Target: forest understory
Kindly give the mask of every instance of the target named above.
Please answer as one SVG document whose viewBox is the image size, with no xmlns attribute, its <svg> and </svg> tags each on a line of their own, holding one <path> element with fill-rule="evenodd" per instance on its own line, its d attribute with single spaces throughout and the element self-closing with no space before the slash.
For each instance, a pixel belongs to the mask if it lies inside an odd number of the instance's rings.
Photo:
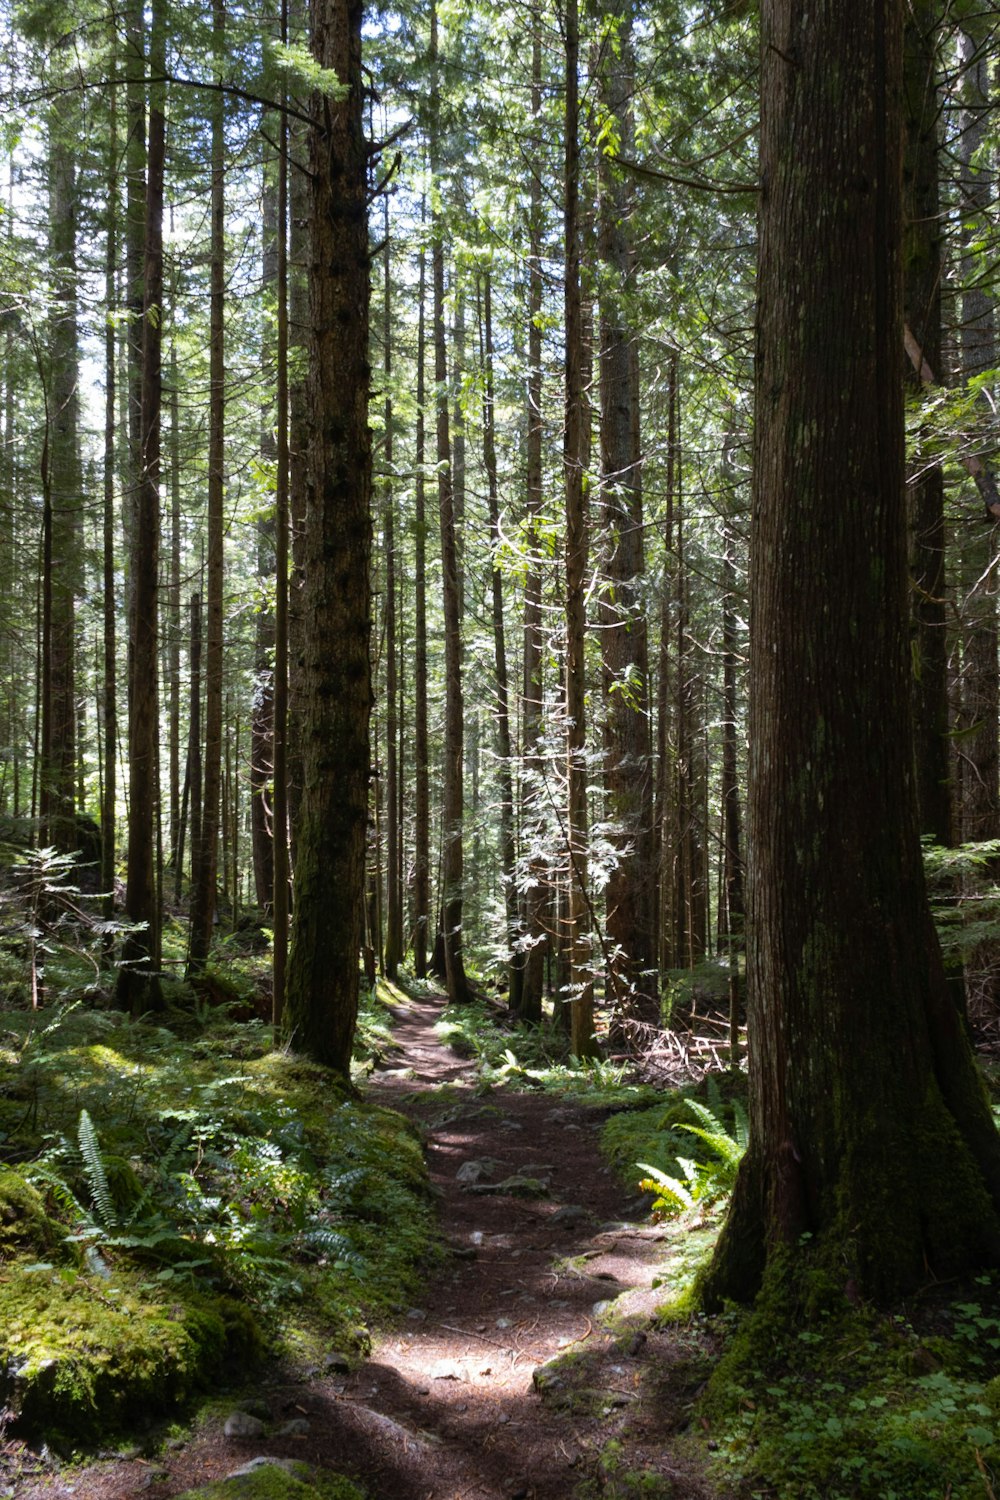
<svg viewBox="0 0 1000 1500">
<path fill-rule="evenodd" d="M 133 1354 L 121 1378 L 147 1378 L 138 1402 L 114 1404 L 100 1383 L 122 1350 L 72 1352 L 62 1367 L 80 1376 L 90 1359 L 111 1418 L 76 1441 L 66 1412 L 98 1422 L 86 1403 L 32 1407 L 22 1391 L 27 1424 L 7 1411 L 0 1454 L 0 1493 L 22 1500 L 173 1500 L 599 1500 L 904 1500 L 994 1500 L 1000 1460 L 1000 1298 L 990 1274 L 969 1285 L 929 1281 L 908 1303 L 887 1311 L 853 1303 L 814 1274 L 801 1321 L 773 1320 L 774 1308 L 708 1318 L 697 1308 L 697 1271 L 707 1263 L 742 1145 L 742 1075 L 725 1069 L 706 1014 L 659 1052 L 655 1085 L 607 1061 L 574 1070 L 544 1063 L 545 1041 L 511 1025 L 493 1003 L 461 1013 L 430 990 L 381 987 L 376 1017 L 362 1020 L 361 1098 L 345 1103 L 316 1066 L 264 1051 L 254 1024 L 203 1014 L 200 1038 L 162 1043 L 191 1098 L 218 1097 L 239 1081 L 242 1128 L 265 1116 L 252 1091 L 268 1085 L 292 1104 L 260 1153 L 286 1238 L 264 1236 L 265 1170 L 245 1147 L 238 1198 L 255 1213 L 259 1267 L 225 1245 L 228 1285 L 259 1321 L 264 1336 L 184 1397 L 174 1375 L 149 1378 Z M 217 1263 L 176 1259 L 167 1284 L 118 1280 L 158 1253 L 155 1234 L 100 1234 L 95 1210 L 85 1265 L 23 1264 L 27 1248 L 11 1243 L 10 1170 L 5 1175 L 0 1294 L 33 1275 L 54 1289 L 50 1318 L 71 1321 L 57 1300 L 67 1279 L 71 1299 L 178 1298 L 170 1316 L 181 1319 L 221 1274 Z M 368 1261 L 353 1281 L 349 1253 L 301 1276 L 329 1276 L 324 1299 L 294 1288 L 289 1276 L 303 1249 L 293 1232 L 296 1157 L 290 1144 L 321 1128 L 324 1115 L 345 1116 L 346 1134 L 327 1138 L 329 1181 L 358 1185 L 365 1201 L 336 1219 Z M 70 1014 L 72 1045 L 60 1050 L 54 1021 L 36 1069 L 34 1105 L 59 1120 L 54 1074 L 73 1080 L 67 1102 L 91 1107 L 109 1144 L 124 1106 L 107 1074 L 94 1081 L 81 1070 L 95 1060 L 106 1068 L 127 1021 Z M 18 1355 L 8 1309 L 4 1314 L 5 1399 L 16 1404 Z M 159 1108 L 172 1113 L 173 1074 L 154 1073 Z M 148 1103 L 138 1071 L 124 1113 L 140 1117 Z M 196 1059 L 225 1053 L 219 1074 L 198 1076 Z M 418 1131 L 431 1184 L 428 1194 L 412 1130 Z M 18 1154 L 4 1113 L 6 1160 Z M 139 1047 L 156 1064 L 155 1035 Z M 996 1047 L 982 1038 L 988 1075 Z M 210 1148 L 193 1173 L 210 1172 Z M 83 1046 L 89 1026 L 104 1040 Z M 115 1274 L 101 1282 L 102 1256 Z"/>
<path fill-rule="evenodd" d="M 377 1338 L 368 1358 L 348 1372 L 338 1350 L 328 1348 L 312 1360 L 267 1364 L 252 1389 L 214 1400 L 191 1429 L 166 1441 L 158 1430 L 148 1452 L 132 1444 L 78 1468 L 12 1440 L 5 1444 L 2 1475 L 19 1500 L 123 1500 L 140 1493 L 161 1500 L 233 1474 L 260 1457 L 297 1461 L 356 1477 L 368 1495 L 406 1500 L 627 1495 L 707 1497 L 719 1492 L 700 1476 L 696 1459 L 676 1453 L 670 1435 L 688 1427 L 694 1395 L 704 1382 L 709 1344 L 693 1330 L 655 1327 L 656 1275 L 680 1234 L 705 1233 L 650 1222 L 647 1199 L 600 1161 L 598 1133 L 608 1113 L 599 1101 L 582 1104 L 503 1087 L 480 1090 L 476 1066 L 435 1035 L 444 997 L 408 1000 L 395 1009 L 393 1049 L 365 1091 L 373 1100 L 409 1115 L 423 1131 L 447 1254 L 417 1300 Z M 226 1496 L 269 1494 L 260 1475 L 224 1486 Z M 252 1434 L 226 1435 L 238 1411 L 247 1414 Z"/>
</svg>

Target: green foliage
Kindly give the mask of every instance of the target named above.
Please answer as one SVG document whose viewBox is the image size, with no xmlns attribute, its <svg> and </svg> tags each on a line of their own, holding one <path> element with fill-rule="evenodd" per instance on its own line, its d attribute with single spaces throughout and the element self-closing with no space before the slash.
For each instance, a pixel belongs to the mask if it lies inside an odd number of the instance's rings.
<svg viewBox="0 0 1000 1500">
<path fill-rule="evenodd" d="M 689 1097 L 684 1103 L 700 1123 L 678 1122 L 677 1129 L 690 1132 L 698 1138 L 709 1153 L 708 1160 L 698 1160 L 677 1156 L 678 1165 L 683 1173 L 683 1181 L 664 1172 L 654 1165 L 640 1161 L 636 1164 L 646 1175 L 640 1182 L 641 1189 L 654 1193 L 653 1215 L 657 1218 L 667 1217 L 702 1203 L 712 1203 L 732 1189 L 741 1160 L 747 1148 L 749 1128 L 745 1111 L 738 1100 L 733 1101 L 733 1126 L 731 1132 L 720 1118 L 721 1102 L 714 1079 L 708 1078 L 713 1108 Z"/>
<path fill-rule="evenodd" d="M 0 1172 L 0 1249 L 17 1248 L 44 1268 L 46 1286 L 70 1276 L 102 1288 L 122 1284 L 153 1305 L 167 1293 L 185 1306 L 232 1297 L 276 1338 L 298 1340 L 322 1325 L 324 1342 L 348 1347 L 363 1340 L 365 1319 L 405 1303 L 418 1277 L 417 1264 L 436 1252 L 436 1224 L 418 1138 L 404 1118 L 349 1097 L 322 1067 L 268 1049 L 267 1031 L 255 1022 L 238 1024 L 216 1009 L 195 1025 L 190 1012 L 180 1017 L 180 1029 L 69 1007 L 40 1013 L 10 1012 L 0 1035 L 5 1064 L 0 1096 L 0 1143 L 27 1163 L 18 1171 Z"/>
<path fill-rule="evenodd" d="M 570 1056 L 567 1038 L 556 1032 L 511 1022 L 486 1003 L 446 1008 L 435 1028 L 443 1041 L 461 1056 L 472 1060 L 484 1090 L 499 1085 L 520 1090 L 534 1090 L 573 1098 L 576 1102 L 604 1107 L 637 1105 L 661 1097 L 654 1087 L 634 1081 L 628 1066 L 599 1059 L 586 1060 Z"/>
<path fill-rule="evenodd" d="M 258 1467 L 246 1474 L 201 1486 L 180 1496 L 178 1500 L 365 1500 L 365 1492 L 352 1481 L 331 1472 L 316 1470 L 303 1463 L 288 1464 L 273 1462 Z"/>
<path fill-rule="evenodd" d="M 169 1300 L 125 1270 L 93 1277 L 78 1268 L 22 1260 L 7 1265 L 0 1286 L 0 1389 L 7 1408 L 19 1417 L 22 1429 L 65 1448 L 87 1443 L 130 1422 L 146 1422 L 150 1412 L 185 1402 L 218 1375 L 229 1359 L 248 1360 L 255 1350 L 239 1320 L 226 1316 L 220 1303 L 191 1294 L 181 1298 L 172 1290 Z"/>
<path fill-rule="evenodd" d="M 1000 840 L 987 840 L 946 848 L 928 843 L 924 845 L 924 864 L 934 918 L 946 963 L 959 967 L 982 943 L 1000 940 L 1000 888 L 995 881 L 996 866 L 1000 855 Z"/>
<path fill-rule="evenodd" d="M 980 1277 L 967 1295 L 949 1303 L 939 1296 L 888 1317 L 849 1303 L 835 1279 L 810 1266 L 806 1246 L 780 1281 L 766 1288 L 754 1310 L 737 1323 L 727 1352 L 712 1377 L 700 1410 L 717 1454 L 713 1462 L 746 1493 L 782 1500 L 929 1500 L 948 1494 L 955 1500 L 982 1500 L 988 1476 L 1000 1466 L 996 1392 L 1000 1367 L 1000 1299 L 993 1276 Z M 789 1299 L 812 1306 L 812 1316 L 798 1320 L 789 1316 Z"/>
</svg>

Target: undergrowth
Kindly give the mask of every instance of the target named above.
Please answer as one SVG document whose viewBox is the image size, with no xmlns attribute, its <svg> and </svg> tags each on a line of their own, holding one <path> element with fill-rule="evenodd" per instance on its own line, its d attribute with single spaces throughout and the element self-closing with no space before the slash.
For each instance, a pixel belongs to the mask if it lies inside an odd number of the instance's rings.
<svg viewBox="0 0 1000 1500">
<path fill-rule="evenodd" d="M 500 1085 L 519 1090 L 532 1090 L 570 1098 L 585 1106 L 631 1108 L 661 1097 L 658 1090 L 635 1079 L 630 1065 L 597 1059 L 582 1059 L 570 1054 L 567 1035 L 555 1029 L 530 1026 L 510 1020 L 488 1003 L 480 1002 L 459 1006 L 447 1006 L 435 1028 L 443 1043 L 473 1063 L 483 1090 Z"/>
<path fill-rule="evenodd" d="M 1000 1472 L 1000 1296 L 994 1275 L 983 1275 L 962 1290 L 935 1288 L 889 1315 L 851 1304 L 831 1286 L 817 1288 L 804 1252 L 801 1268 L 787 1279 L 781 1293 L 764 1294 L 751 1314 L 731 1314 L 715 1327 L 729 1333 L 728 1349 L 714 1372 L 699 1411 L 719 1475 L 740 1483 L 740 1493 L 772 1500 L 990 1500 Z M 789 1315 L 788 1298 L 798 1295 L 796 1288 L 814 1298 L 812 1315 L 798 1324 Z"/>
<path fill-rule="evenodd" d="M 271 1047 L 270 1028 L 255 1019 L 234 1021 L 225 1006 L 195 1005 L 187 995 L 185 1008 L 140 1020 L 80 1003 L 0 1011 L 0 1187 L 0 1360 L 9 1374 L 0 1396 L 32 1426 L 90 1438 L 127 1415 L 115 1386 L 65 1373 L 111 1359 L 102 1346 L 120 1350 L 133 1332 L 168 1399 L 187 1399 L 205 1375 L 215 1379 L 226 1340 L 242 1367 L 263 1342 L 296 1350 L 365 1348 L 367 1322 L 405 1306 L 437 1245 L 436 1224 L 419 1139 L 401 1115 L 366 1103 L 317 1065 Z M 385 1005 L 372 999 L 362 1048 L 382 1047 L 387 1037 Z M 180 1309 L 173 1322 L 213 1333 L 192 1340 L 159 1333 L 163 1307 Z M 13 1320 L 9 1303 L 23 1298 L 25 1285 L 32 1288 L 33 1327 Z M 218 1320 L 243 1330 L 237 1339 L 215 1333 Z M 30 1389 L 46 1379 L 51 1387 L 44 1403 Z M 83 1321 L 59 1310 L 65 1292 Z M 129 1319 L 100 1319 L 128 1303 Z M 58 1381 L 43 1374 L 50 1364 L 64 1369 Z M 168 1375 L 174 1364 L 186 1369 L 183 1380 Z"/>
</svg>

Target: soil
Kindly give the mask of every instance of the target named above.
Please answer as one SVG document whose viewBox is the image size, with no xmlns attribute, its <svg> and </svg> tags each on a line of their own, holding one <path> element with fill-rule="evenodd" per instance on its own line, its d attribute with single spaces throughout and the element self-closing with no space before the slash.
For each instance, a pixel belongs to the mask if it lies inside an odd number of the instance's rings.
<svg viewBox="0 0 1000 1500">
<path fill-rule="evenodd" d="M 433 1031 L 443 1000 L 412 1001 L 396 1012 L 396 1052 L 369 1085 L 373 1097 L 421 1122 L 450 1256 L 429 1274 L 423 1297 L 377 1340 L 368 1361 L 345 1374 L 334 1349 L 321 1369 L 272 1368 L 252 1393 L 234 1393 L 232 1404 L 203 1418 L 189 1436 L 146 1457 L 112 1453 L 82 1468 L 61 1468 L 52 1457 L 7 1443 L 0 1464 L 0 1491 L 25 1500 L 128 1500 L 139 1495 L 162 1500 L 226 1475 L 259 1454 L 297 1458 L 355 1476 L 374 1500 L 589 1500 L 589 1496 L 670 1495 L 675 1500 L 710 1500 L 718 1494 L 699 1473 L 694 1459 L 674 1449 L 705 1373 L 705 1345 L 689 1332 L 657 1330 L 651 1317 L 658 1295 L 651 1286 L 675 1231 L 650 1224 L 642 1206 L 601 1162 L 597 1137 L 605 1114 L 535 1092 L 477 1091 L 474 1066 L 441 1044 Z M 226 1437 L 224 1420 L 241 1402 L 269 1420 L 261 1437 Z"/>
</svg>

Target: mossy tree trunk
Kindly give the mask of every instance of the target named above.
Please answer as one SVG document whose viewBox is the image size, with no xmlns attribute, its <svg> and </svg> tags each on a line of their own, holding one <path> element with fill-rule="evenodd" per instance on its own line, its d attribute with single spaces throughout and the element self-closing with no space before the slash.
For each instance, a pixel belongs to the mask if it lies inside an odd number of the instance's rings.
<svg viewBox="0 0 1000 1500">
<path fill-rule="evenodd" d="M 803 1237 L 848 1293 L 889 1299 L 927 1276 L 953 1274 L 995 1257 L 1000 1249 L 1000 1144 L 959 1016 L 950 998 L 923 887 L 913 766 L 905 529 L 900 256 L 902 0 L 818 0 L 807 15 L 794 0 L 768 0 L 762 11 L 762 113 L 755 502 L 751 555 L 749 997 L 752 1139 L 708 1280 L 707 1297 L 749 1298 L 784 1265 Z"/>
<path fill-rule="evenodd" d="M 312 47 L 315 60 L 335 73 L 345 87 L 344 97 L 315 96 L 310 158 L 311 196 L 310 326 L 312 330 L 309 401 L 312 418 L 305 527 L 303 614 L 310 624 L 302 639 L 301 694 L 301 745 L 303 777 L 295 873 L 295 915 L 283 1021 L 294 1046 L 348 1077 L 359 990 L 359 960 L 364 924 L 364 864 L 369 782 L 369 724 L 372 698 L 370 654 L 371 459 L 368 408 L 369 255 L 366 204 L 368 155 L 362 123 L 361 29 L 362 7 L 358 0 L 320 0 L 314 11 Z"/>
</svg>

